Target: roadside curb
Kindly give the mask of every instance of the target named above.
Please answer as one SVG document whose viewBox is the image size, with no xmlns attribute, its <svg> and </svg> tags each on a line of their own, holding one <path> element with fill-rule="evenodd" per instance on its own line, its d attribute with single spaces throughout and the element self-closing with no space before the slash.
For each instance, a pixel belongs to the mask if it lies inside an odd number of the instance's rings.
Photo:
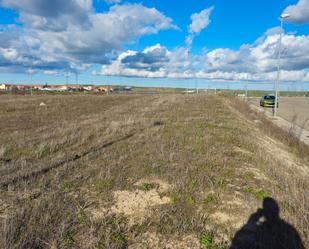
<svg viewBox="0 0 309 249">
<path fill-rule="evenodd" d="M 249 105 L 251 109 L 263 114 L 272 122 L 279 127 L 291 133 L 295 136 L 302 142 L 309 146 L 309 131 L 304 128 L 303 128 L 284 119 L 282 117 L 278 116 L 275 118 L 273 117 L 272 113 L 269 112 L 264 110 L 264 109 L 255 105 L 251 103 L 249 103 Z"/>
</svg>

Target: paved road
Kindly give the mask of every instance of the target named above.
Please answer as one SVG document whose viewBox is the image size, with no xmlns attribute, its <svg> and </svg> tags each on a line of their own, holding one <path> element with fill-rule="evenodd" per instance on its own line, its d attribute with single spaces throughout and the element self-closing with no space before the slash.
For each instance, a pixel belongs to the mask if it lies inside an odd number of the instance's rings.
<svg viewBox="0 0 309 249">
<path fill-rule="evenodd" d="M 298 126 L 303 127 L 308 131 L 309 131 L 309 97 L 281 97 L 279 100 L 278 116 L 279 116 L 288 121 L 291 122 L 295 119 L 295 122 Z M 259 98 L 250 98 L 250 102 L 254 104 L 255 105 L 259 106 Z M 272 108 L 262 108 L 269 112 L 272 112 Z"/>
</svg>

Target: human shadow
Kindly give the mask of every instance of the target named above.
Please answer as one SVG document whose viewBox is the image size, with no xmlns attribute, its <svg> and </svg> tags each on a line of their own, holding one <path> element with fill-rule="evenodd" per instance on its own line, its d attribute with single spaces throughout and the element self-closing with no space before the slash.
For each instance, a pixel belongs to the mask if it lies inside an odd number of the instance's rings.
<svg viewBox="0 0 309 249">
<path fill-rule="evenodd" d="M 301 239 L 296 229 L 290 224 L 280 218 L 279 213 L 280 210 L 278 204 L 275 199 L 269 198 L 265 198 L 263 201 L 263 209 L 259 208 L 256 212 L 251 215 L 247 222 L 235 235 L 233 239 L 231 244 L 230 249 L 305 249 Z"/>
</svg>

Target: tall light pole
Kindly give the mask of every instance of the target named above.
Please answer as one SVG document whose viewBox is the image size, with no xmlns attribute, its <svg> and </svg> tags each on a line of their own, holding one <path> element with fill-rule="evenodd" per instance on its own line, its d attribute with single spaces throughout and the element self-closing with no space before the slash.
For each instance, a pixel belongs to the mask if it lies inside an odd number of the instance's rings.
<svg viewBox="0 0 309 249">
<path fill-rule="evenodd" d="M 195 91 L 197 95 L 199 91 L 198 88 L 197 76 L 196 72 L 193 73 L 194 75 Z M 191 65 L 191 57 L 190 48 L 188 51 L 189 62 Z"/>
<path fill-rule="evenodd" d="M 248 97 L 248 84 L 246 81 L 245 90 L 245 98 L 247 101 Z"/>
<path fill-rule="evenodd" d="M 79 90 L 80 88 L 78 76 L 78 73 L 76 70 L 75 75 L 76 84 L 78 88 Z"/>
<path fill-rule="evenodd" d="M 283 24 L 284 20 L 290 17 L 290 15 L 286 13 L 285 13 L 281 15 L 280 18 L 281 25 L 279 26 L 281 27 L 280 32 L 279 44 L 278 47 L 279 47 L 278 56 L 277 74 L 277 79 L 275 85 L 275 102 L 273 116 L 276 117 L 277 115 L 278 96 L 278 88 L 280 80 L 281 55 L 282 40 L 283 32 Z"/>
<path fill-rule="evenodd" d="M 32 97 L 32 93 L 33 79 L 33 71 L 31 67 L 29 71 L 30 79 L 30 94 Z"/>
<path fill-rule="evenodd" d="M 66 79 L 66 85 L 68 88 L 69 80 L 69 73 L 67 70 L 65 75 Z"/>
<path fill-rule="evenodd" d="M 245 90 L 245 99 L 248 100 L 248 83 L 249 77 L 248 73 L 246 73 L 246 77 Z"/>
</svg>

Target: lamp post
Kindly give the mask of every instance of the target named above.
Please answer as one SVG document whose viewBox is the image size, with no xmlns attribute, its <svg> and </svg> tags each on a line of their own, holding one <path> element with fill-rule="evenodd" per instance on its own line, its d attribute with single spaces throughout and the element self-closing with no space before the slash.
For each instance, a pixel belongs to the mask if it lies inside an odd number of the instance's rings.
<svg viewBox="0 0 309 249">
<path fill-rule="evenodd" d="M 66 85 L 68 88 L 69 80 L 69 73 L 67 70 L 65 74 L 66 80 Z"/>
<path fill-rule="evenodd" d="M 32 91 L 33 83 L 33 71 L 31 67 L 29 71 L 28 71 L 30 78 L 30 95 L 32 96 L 33 95 Z"/>
<path fill-rule="evenodd" d="M 249 77 L 248 73 L 246 73 L 246 77 L 245 90 L 245 99 L 248 100 L 248 83 Z"/>
<path fill-rule="evenodd" d="M 199 92 L 198 87 L 197 76 L 196 72 L 192 73 L 194 74 L 193 78 L 194 76 L 195 91 L 197 95 Z M 191 67 L 191 54 L 190 49 L 189 47 L 188 53 L 189 61 Z"/>
<path fill-rule="evenodd" d="M 283 24 L 284 20 L 290 17 L 290 15 L 286 13 L 282 14 L 280 17 L 281 26 L 280 24 L 280 28 L 281 27 L 280 31 L 279 46 L 278 44 L 279 49 L 278 54 L 278 58 L 277 73 L 277 77 L 275 85 L 275 102 L 273 116 L 276 117 L 277 115 L 278 96 L 278 88 L 280 80 L 281 55 L 282 40 L 283 32 Z"/>
</svg>

